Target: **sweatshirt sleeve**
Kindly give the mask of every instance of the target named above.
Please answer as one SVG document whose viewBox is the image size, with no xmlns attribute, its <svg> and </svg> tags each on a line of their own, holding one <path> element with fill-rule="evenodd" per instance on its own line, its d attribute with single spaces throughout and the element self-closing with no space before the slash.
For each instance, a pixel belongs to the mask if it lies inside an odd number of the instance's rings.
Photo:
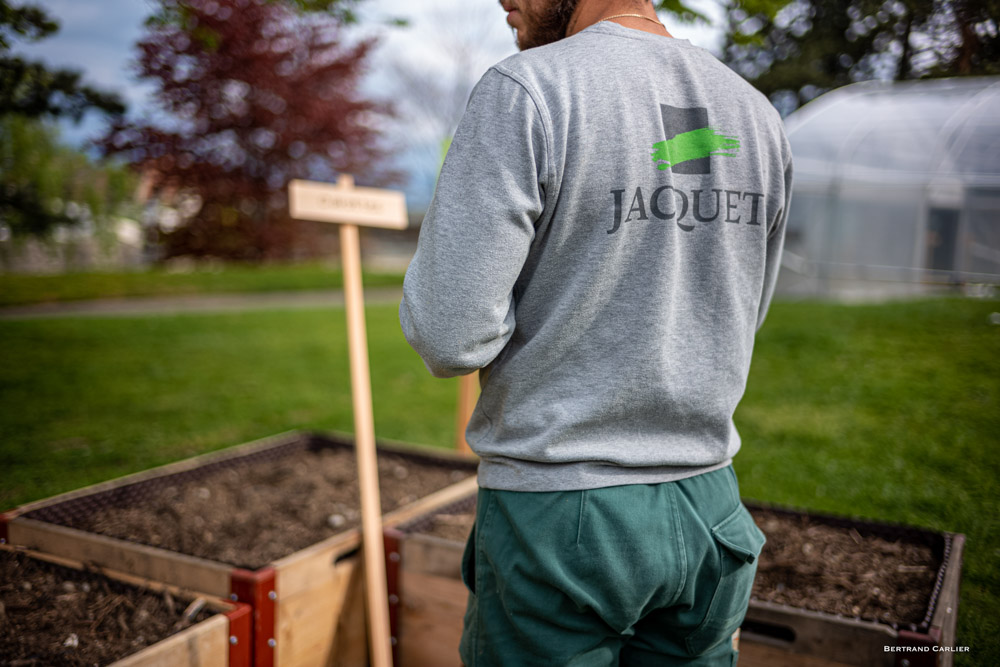
<svg viewBox="0 0 1000 667">
<path fill-rule="evenodd" d="M 762 326 L 775 290 L 781 259 L 792 193 L 793 169 L 791 154 L 789 150 L 783 176 L 784 182 L 784 195 L 782 207 L 768 231 L 765 261 L 765 269 L 762 293 L 758 313 L 756 330 Z"/>
<path fill-rule="evenodd" d="M 545 209 L 545 191 L 548 179 L 547 136 L 535 101 L 518 81 L 493 68 L 477 83 L 443 164 L 433 199 L 422 224 L 417 250 L 405 276 L 400 314 L 401 326 L 409 344 L 418 352 L 433 376 L 448 377 L 465 374 L 488 365 L 505 347 L 515 328 L 514 285 L 522 269 L 534 237 L 536 223 Z"/>
</svg>

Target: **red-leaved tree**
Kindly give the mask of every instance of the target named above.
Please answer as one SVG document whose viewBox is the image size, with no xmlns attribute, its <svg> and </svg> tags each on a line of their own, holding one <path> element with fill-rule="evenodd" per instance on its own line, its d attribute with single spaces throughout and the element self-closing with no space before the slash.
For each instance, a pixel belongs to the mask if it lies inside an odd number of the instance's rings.
<svg viewBox="0 0 1000 667">
<path fill-rule="evenodd" d="M 330 14 L 301 13 L 289 2 L 270 0 L 160 0 L 160 10 L 147 22 L 147 33 L 138 44 L 138 75 L 156 84 L 156 97 L 162 112 L 156 122 L 116 122 L 99 144 L 106 153 L 123 155 L 163 191 L 194 194 L 201 207 L 175 228 L 161 233 L 167 257 L 182 255 L 252 261 L 307 256 L 315 246 L 316 225 L 290 220 L 287 214 L 287 182 L 293 178 L 330 179 L 337 173 L 353 173 L 361 183 L 382 184 L 392 182 L 396 174 L 381 167 L 386 152 L 380 145 L 377 124 L 389 114 L 387 106 L 365 99 L 357 90 L 365 59 L 373 45 L 371 39 L 346 46 L 340 21 Z"/>
</svg>

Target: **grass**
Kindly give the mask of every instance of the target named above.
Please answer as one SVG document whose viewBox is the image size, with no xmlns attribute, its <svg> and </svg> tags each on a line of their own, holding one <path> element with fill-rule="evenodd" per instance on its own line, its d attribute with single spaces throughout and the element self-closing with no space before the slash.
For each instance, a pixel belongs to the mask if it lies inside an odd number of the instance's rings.
<svg viewBox="0 0 1000 667">
<path fill-rule="evenodd" d="M 18 407 L 0 416 L 0 461 L 5 472 L 0 497 L 2 507 L 231 444 L 294 428 L 353 430 L 343 309 L 331 310 L 261 311 L 233 314 L 0 322 L 0 404 Z M 403 340 L 394 307 L 370 308 L 368 323 L 377 433 L 381 437 L 441 445 L 451 442 L 456 382 L 435 382 Z"/>
<path fill-rule="evenodd" d="M 209 293 L 262 292 L 289 290 L 318 290 L 342 287 L 342 275 L 338 267 L 316 263 L 285 265 L 224 265 L 214 269 L 200 269 L 182 272 L 154 269 L 131 272 L 85 272 L 57 275 L 0 274 L 0 306 L 7 306 L 103 298 L 111 298 L 188 295 Z M 365 287 L 396 286 L 402 284 L 402 274 L 364 272 Z"/>
<path fill-rule="evenodd" d="M 957 655 L 956 665 L 992 665 L 1000 654 L 1000 520 L 1000 326 L 989 324 L 989 314 L 1000 309 L 997 301 L 940 300 L 861 306 L 808 303 L 776 303 L 758 339 L 747 394 L 736 415 L 744 444 L 735 464 L 745 498 L 965 533 L 967 537 L 957 644 L 971 646 L 971 653 Z M 343 311 L 297 310 L 233 314 L 0 321 L 0 467 L 0 509 L 134 471 L 293 428 L 352 430 Z M 368 325 L 377 434 L 381 437 L 450 447 L 457 383 L 432 379 L 401 337 L 394 306 L 369 307 Z"/>
</svg>

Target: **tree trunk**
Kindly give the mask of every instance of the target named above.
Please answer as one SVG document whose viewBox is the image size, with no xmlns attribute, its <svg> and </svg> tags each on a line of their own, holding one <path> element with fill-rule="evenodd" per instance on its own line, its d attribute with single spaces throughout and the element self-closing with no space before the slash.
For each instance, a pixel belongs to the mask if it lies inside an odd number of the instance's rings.
<svg viewBox="0 0 1000 667">
<path fill-rule="evenodd" d="M 913 20 L 912 12 L 907 18 L 904 33 L 902 37 L 902 42 L 903 51 L 899 63 L 895 80 L 899 81 L 909 78 L 911 67 L 912 49 L 910 43 L 910 38 Z"/>
</svg>

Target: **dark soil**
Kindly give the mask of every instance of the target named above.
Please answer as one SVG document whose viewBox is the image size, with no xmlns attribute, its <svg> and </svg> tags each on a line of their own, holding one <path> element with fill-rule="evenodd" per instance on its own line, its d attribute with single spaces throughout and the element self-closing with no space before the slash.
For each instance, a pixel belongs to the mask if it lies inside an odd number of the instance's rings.
<svg viewBox="0 0 1000 667">
<path fill-rule="evenodd" d="M 901 541 L 892 541 L 875 536 L 863 536 L 855 529 L 829 526 L 803 515 L 793 516 L 754 509 L 752 513 L 758 525 L 768 538 L 759 561 L 753 595 L 757 599 L 823 612 L 899 624 L 921 623 L 926 612 L 940 562 L 929 546 Z M 473 510 L 435 514 L 416 531 L 446 539 L 465 542 L 471 530 L 475 516 Z"/>
<path fill-rule="evenodd" d="M 29 558 L 21 553 L 0 550 L 0 667 L 30 667 L 106 665 L 138 651 L 214 614 L 205 608 L 188 619 L 183 615 L 189 603 L 173 599 L 168 593 L 159 594 L 110 580 L 92 572 L 78 571 Z"/>
<path fill-rule="evenodd" d="M 856 529 L 830 526 L 810 521 L 807 515 L 794 517 L 762 511 L 754 511 L 755 520 L 768 539 L 760 559 L 754 589 L 757 599 L 825 612 L 900 624 L 921 623 L 926 612 L 940 562 L 928 545 L 886 539 L 870 535 L 863 536 Z"/>
<path fill-rule="evenodd" d="M 449 512 L 443 511 L 428 518 L 430 524 L 422 527 L 416 531 L 449 540 L 465 542 L 471 533 L 475 520 L 475 507 L 471 510 Z"/>
<path fill-rule="evenodd" d="M 356 463 L 352 449 L 320 449 L 272 461 L 236 464 L 206 478 L 177 484 L 127 507 L 111 507 L 94 512 L 75 522 L 72 527 L 251 569 L 258 568 L 360 524 L 359 494 Z M 449 469 L 444 464 L 432 465 L 390 453 L 378 454 L 382 511 L 389 512 L 472 475 L 474 471 Z"/>
</svg>

